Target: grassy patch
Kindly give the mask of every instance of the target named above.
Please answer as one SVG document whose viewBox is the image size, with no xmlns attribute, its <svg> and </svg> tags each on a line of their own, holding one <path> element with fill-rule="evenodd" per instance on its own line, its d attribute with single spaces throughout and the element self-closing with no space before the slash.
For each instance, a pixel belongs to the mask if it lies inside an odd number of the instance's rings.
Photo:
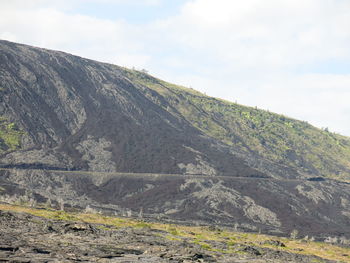
<svg viewBox="0 0 350 263">
<path fill-rule="evenodd" d="M 208 243 L 201 241 L 196 240 L 192 242 L 199 245 L 200 245 L 202 249 L 209 250 L 213 250 L 213 248 Z"/>
<path fill-rule="evenodd" d="M 136 224 L 135 223 L 134 227 L 139 228 L 150 228 L 148 229 L 152 228 L 152 224 L 147 223 L 143 222 L 140 222 Z"/>
<path fill-rule="evenodd" d="M 0 117 L 0 154 L 18 149 L 20 148 L 21 140 L 23 133 L 24 132 L 20 131 L 16 124 L 8 121 L 5 117 Z"/>
<path fill-rule="evenodd" d="M 180 234 L 175 227 L 169 227 L 167 230 L 170 234 L 175 236 L 180 235 Z"/>
</svg>

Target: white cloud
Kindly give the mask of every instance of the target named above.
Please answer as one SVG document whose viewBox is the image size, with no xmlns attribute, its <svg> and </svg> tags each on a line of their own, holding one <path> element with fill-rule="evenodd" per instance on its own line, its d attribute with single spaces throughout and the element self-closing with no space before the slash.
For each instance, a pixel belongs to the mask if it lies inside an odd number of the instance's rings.
<svg viewBox="0 0 350 263">
<path fill-rule="evenodd" d="M 58 1 L 44 0 L 2 0 L 1 6 L 11 6 L 19 8 L 38 7 L 44 7 L 42 6 L 49 7 L 47 6 L 55 7 L 66 8 L 67 6 L 80 4 L 80 5 L 92 3 L 99 4 L 111 4 L 118 5 L 116 4 L 139 5 L 158 5 L 164 0 L 62 0 Z"/>
<path fill-rule="evenodd" d="M 14 34 L 10 32 L 5 31 L 1 33 L 0 34 L 0 39 L 4 39 L 10 41 L 17 42 L 18 40 L 16 36 L 15 34 L 14 36 Z"/>
<path fill-rule="evenodd" d="M 162 0 L 72 0 L 74 1 L 87 2 L 91 2 L 101 4 L 105 3 L 112 4 L 133 4 L 150 5 L 156 5 L 160 4 Z"/>
<path fill-rule="evenodd" d="M 331 131 L 341 133 L 350 134 L 350 128 L 348 123 L 350 108 L 349 102 L 350 100 L 350 74 L 346 75 L 318 74 L 307 74 L 302 76 L 288 75 L 281 76 L 277 79 L 267 81 L 258 88 L 253 98 L 247 93 L 242 95 L 242 99 L 247 103 L 258 105 L 263 108 L 278 112 L 296 118 L 306 120 L 319 127 L 329 127 Z"/>
<path fill-rule="evenodd" d="M 168 41 L 192 51 L 187 57 L 177 60 L 178 64 L 191 60 L 197 61 L 195 74 L 180 74 L 176 76 L 168 72 L 168 79 L 178 79 L 184 83 L 192 82 L 194 89 L 205 90 L 211 95 L 225 98 L 242 103 L 267 109 L 309 121 L 315 125 L 328 127 L 332 130 L 350 135 L 350 126 L 348 120 L 350 109 L 349 102 L 349 75 L 312 74 L 313 69 L 317 73 L 317 66 L 323 64 L 350 61 L 350 5 L 349 1 L 305 0 L 270 0 L 266 1 L 256 0 L 235 1 L 229 0 L 196 0 L 190 2 L 183 7 L 181 14 L 163 21 L 158 21 L 157 26 L 166 33 Z M 187 69 L 193 71 L 193 63 L 187 62 Z M 307 68 L 310 72 L 302 69 Z"/>
<path fill-rule="evenodd" d="M 83 15 L 68 14 L 56 9 L 47 7 L 25 8 L 19 8 L 11 4 L 0 9 L 0 34 L 1 38 L 47 48 L 57 49 L 102 61 L 130 66 L 133 61 L 145 61 L 146 56 L 138 51 L 142 48 L 142 44 L 130 36 L 135 29 L 124 22 L 99 19 Z M 129 62 L 128 57 L 131 58 Z"/>
<path fill-rule="evenodd" d="M 169 81 L 183 84 L 215 96 L 274 111 L 305 120 L 317 125 L 350 135 L 350 126 L 348 118 L 350 112 L 349 95 L 350 74 L 336 74 L 337 69 L 332 70 L 332 74 L 317 74 L 317 66 L 327 64 L 329 60 L 337 67 L 338 61 L 350 63 L 350 2 L 346 0 L 247 0 L 243 1 L 223 0 L 193 0 L 186 3 L 178 15 L 146 24 L 136 26 L 126 21 L 116 21 L 95 18 L 79 14 L 79 7 L 86 1 L 97 4 L 102 2 L 95 0 L 50 1 L 46 0 L 2 0 L 0 4 L 0 38 L 49 48 L 58 49 L 94 59 L 131 67 L 146 68 L 152 73 Z M 102 0 L 104 4 L 165 5 L 165 0 Z"/>
<path fill-rule="evenodd" d="M 232 61 L 239 67 L 259 67 L 263 65 L 270 67 L 283 67 L 312 62 L 312 61 L 333 58 L 350 58 L 350 52 L 348 46 L 350 35 L 350 3 L 344 7 L 343 1 L 334 1 L 318 0 L 306 0 L 302 1 L 294 0 L 270 0 L 266 1 L 256 0 L 235 1 L 227 0 L 195 0 L 185 5 L 180 15 L 164 22 L 163 26 L 173 32 L 173 41 L 207 52 L 213 53 L 225 63 Z"/>
</svg>

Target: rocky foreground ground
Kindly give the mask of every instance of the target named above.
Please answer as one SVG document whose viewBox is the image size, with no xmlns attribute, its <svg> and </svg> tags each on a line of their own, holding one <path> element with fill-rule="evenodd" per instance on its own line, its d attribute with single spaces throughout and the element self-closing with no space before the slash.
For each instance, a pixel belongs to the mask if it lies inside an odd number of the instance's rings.
<svg viewBox="0 0 350 263">
<path fill-rule="evenodd" d="M 100 217 L 108 224 L 102 224 L 74 221 L 76 218 L 65 213 L 53 212 L 45 217 L 19 212 L 0 210 L 0 262 L 155 262 L 260 262 L 348 262 L 346 261 L 333 261 L 310 255 L 300 254 L 304 249 L 296 249 L 294 254 L 287 249 L 290 245 L 272 237 L 261 239 L 260 243 L 256 240 L 252 242 L 247 242 L 247 238 L 242 237 L 246 234 L 241 234 L 242 240 L 233 237 L 218 229 L 202 226 L 203 232 L 198 232 L 200 228 L 194 228 L 192 233 L 190 227 L 184 228 L 172 226 L 163 226 L 140 221 L 134 224 L 126 223 L 122 220 L 116 221 L 112 224 L 107 217 Z M 117 227 L 115 222 L 119 222 Z"/>
</svg>

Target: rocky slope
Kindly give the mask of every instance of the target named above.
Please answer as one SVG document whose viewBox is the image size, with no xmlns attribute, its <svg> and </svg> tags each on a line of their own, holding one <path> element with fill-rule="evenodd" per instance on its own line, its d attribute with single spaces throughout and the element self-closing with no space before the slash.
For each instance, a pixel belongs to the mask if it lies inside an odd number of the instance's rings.
<svg viewBox="0 0 350 263">
<path fill-rule="evenodd" d="M 349 249 L 342 248 L 323 244 L 323 253 L 316 250 L 320 244 L 303 240 L 291 240 L 259 235 L 249 235 L 216 228 L 200 227 L 188 227 L 155 223 L 149 223 L 127 219 L 103 217 L 97 215 L 87 214 L 83 215 L 59 212 L 4 206 L 0 204 L 1 209 L 25 211 L 42 216 L 39 217 L 24 213 L 9 212 L 0 210 L 0 262 L 7 262 L 153 262 L 181 262 L 185 263 L 196 262 L 228 262 L 232 263 L 247 262 L 258 263 L 301 262 L 346 262 L 349 257 Z"/>
<path fill-rule="evenodd" d="M 320 241 L 329 240 L 344 244 L 350 244 L 350 184 L 328 180 L 324 181 L 286 180 L 255 178 L 220 177 L 163 175 L 145 174 L 123 174 L 45 171 L 35 170 L 0 170 L 0 201 L 11 203 L 38 204 L 47 204 L 58 209 L 62 207 L 83 210 L 87 208 L 106 214 L 148 218 L 172 222 L 182 222 L 190 225 L 207 224 L 234 227 L 242 231 L 266 233 L 276 235 L 288 236 L 293 232 L 297 232 L 298 237 L 303 238 L 307 236 Z"/>
<path fill-rule="evenodd" d="M 298 231 L 300 236 L 311 236 L 321 240 L 329 239 L 345 244 L 350 237 L 349 223 L 350 217 L 350 187 L 346 180 L 350 178 L 350 142 L 349 138 L 318 129 L 306 123 L 268 112 L 208 97 L 195 91 L 164 82 L 144 73 L 86 59 L 61 52 L 42 49 L 0 40 L 0 167 L 0 198 L 5 202 L 51 203 L 57 207 L 63 206 L 83 209 L 89 207 L 105 213 L 124 215 L 144 215 L 151 218 L 193 224 L 234 225 L 241 230 L 286 235 Z M 329 178 L 342 179 L 342 183 Z"/>
<path fill-rule="evenodd" d="M 0 143 L 1 163 L 10 167 L 23 167 L 101 171 L 140 172 L 264 177 L 285 178 L 301 178 L 319 176 L 338 178 L 349 178 L 350 170 L 350 142 L 348 138 L 315 128 L 308 124 L 275 114 L 208 97 L 193 90 L 173 85 L 152 77 L 148 74 L 86 59 L 60 52 L 41 49 L 0 40 Z"/>
</svg>

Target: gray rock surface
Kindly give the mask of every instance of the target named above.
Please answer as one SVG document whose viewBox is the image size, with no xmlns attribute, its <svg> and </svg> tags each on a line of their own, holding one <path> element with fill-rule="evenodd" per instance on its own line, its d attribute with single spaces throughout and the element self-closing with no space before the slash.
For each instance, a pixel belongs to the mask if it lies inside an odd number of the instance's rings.
<svg viewBox="0 0 350 263">
<path fill-rule="evenodd" d="M 224 253 L 209 251 L 196 244 L 190 243 L 185 240 L 168 240 L 163 233 L 151 228 L 136 228 L 124 227 L 116 229 L 103 225 L 47 219 L 26 214 L 0 211 L 0 262 L 110 262 L 138 262 L 161 263 L 170 262 L 174 263 L 207 262 L 237 263 L 241 262 L 262 263 L 272 262 L 276 263 L 293 262 L 319 262 L 330 263 L 330 261 L 315 257 L 289 253 L 270 249 L 265 249 L 243 244 L 237 245 L 237 253 Z M 226 245 L 219 242 L 212 242 L 211 247 L 218 248 Z"/>
<path fill-rule="evenodd" d="M 350 239 L 349 217 L 350 211 L 350 185 L 330 180 L 311 182 L 307 180 L 282 180 L 263 178 L 247 178 L 215 177 L 175 175 L 104 173 L 91 172 L 0 169 L 0 200 L 15 203 L 19 201 L 26 202 L 46 203 L 49 199 L 52 206 L 58 208 L 62 205 L 82 209 L 89 208 L 103 213 L 163 220 L 169 222 L 182 222 L 188 224 L 208 224 L 228 226 L 244 231 L 249 231 L 288 236 L 292 233 L 297 233 L 297 237 L 302 238 L 306 236 L 319 240 L 335 240 L 340 243 L 347 244 Z"/>
</svg>

